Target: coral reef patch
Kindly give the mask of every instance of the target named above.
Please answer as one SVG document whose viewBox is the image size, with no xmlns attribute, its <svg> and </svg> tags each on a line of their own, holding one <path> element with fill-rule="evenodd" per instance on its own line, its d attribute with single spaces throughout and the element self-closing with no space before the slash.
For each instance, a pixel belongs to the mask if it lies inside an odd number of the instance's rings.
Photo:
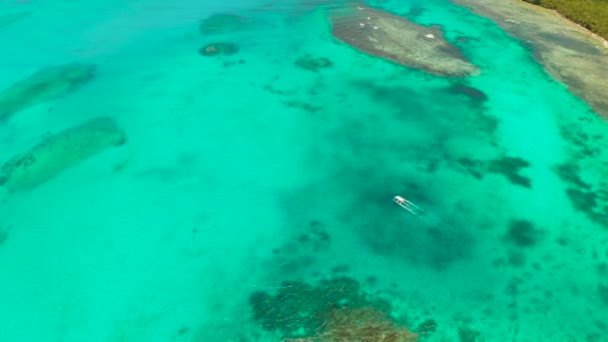
<svg viewBox="0 0 608 342">
<path fill-rule="evenodd" d="M 458 334 L 460 342 L 473 342 L 477 341 L 480 334 L 479 332 L 470 327 L 468 327 L 463 325 L 458 327 Z"/>
<path fill-rule="evenodd" d="M 94 76 L 95 66 L 88 64 L 68 64 L 66 65 L 47 67 L 36 72 L 27 78 L 19 82 L 0 92 L 0 120 L 5 119 L 14 114 L 27 108 L 63 95 L 69 92 L 90 79 Z"/>
<path fill-rule="evenodd" d="M 9 233 L 9 227 L 8 227 L 1 225 L 0 226 L 0 246 L 8 239 Z"/>
<path fill-rule="evenodd" d="M 12 158 L 4 163 L 0 170 L 0 184 L 12 191 L 27 189 L 34 187 L 56 176 L 64 170 L 110 147 L 123 144 L 126 140 L 125 134 L 110 117 L 98 117 L 54 135 L 50 136 L 28 151 Z"/>
<path fill-rule="evenodd" d="M 568 161 L 558 165 L 553 169 L 557 175 L 565 184 L 566 190 L 566 194 L 572 205 L 576 210 L 584 214 L 592 221 L 604 227 L 608 227 L 608 185 L 602 182 L 596 185 L 584 180 L 582 174 L 584 170 L 578 165 L 578 159 Z"/>
<path fill-rule="evenodd" d="M 327 68 L 333 66 L 333 63 L 329 59 L 321 57 L 314 57 L 309 54 L 300 57 L 293 63 L 298 67 L 302 69 L 311 71 L 316 72 L 320 69 Z"/>
<path fill-rule="evenodd" d="M 531 221 L 524 220 L 512 220 L 509 225 L 509 227 L 506 236 L 505 236 L 508 241 L 513 243 L 518 246 L 523 247 L 530 247 L 536 245 L 542 239 L 544 234 L 541 230 L 535 228 Z"/>
<path fill-rule="evenodd" d="M 600 285 L 598 287 L 598 296 L 601 301 L 608 306 L 608 286 Z"/>
<path fill-rule="evenodd" d="M 488 166 L 488 171 L 492 173 L 500 174 L 507 178 L 512 184 L 521 186 L 527 188 L 531 188 L 531 179 L 527 177 L 520 174 L 521 170 L 530 166 L 529 162 L 521 158 L 504 156 L 504 157 L 491 160 Z"/>
<path fill-rule="evenodd" d="M 417 328 L 415 329 L 416 333 L 420 336 L 426 336 L 431 334 L 435 332 L 437 328 L 437 322 L 432 319 L 427 319 L 419 324 Z"/>
<path fill-rule="evenodd" d="M 219 14 L 214 14 L 204 19 L 200 22 L 199 29 L 202 34 L 207 35 L 213 35 L 231 33 L 239 31 L 245 29 L 248 21 L 247 18 L 235 14 L 225 13 L 217 13 Z"/>
<path fill-rule="evenodd" d="M 391 309 L 390 304 L 382 299 L 368 297 L 360 290 L 358 282 L 351 278 L 341 277 L 328 280 L 323 280 L 316 286 L 301 282 L 283 282 L 275 295 L 259 291 L 250 295 L 250 302 L 254 319 L 262 329 L 280 334 L 284 341 L 304 341 L 308 342 L 317 341 L 417 341 L 417 335 L 409 331 L 405 326 L 399 325 L 389 316 Z"/>
<path fill-rule="evenodd" d="M 305 227 L 298 226 L 298 231 L 292 239 L 289 239 L 279 247 L 272 250 L 280 265 L 280 273 L 288 275 L 293 275 L 314 263 L 318 256 L 327 251 L 331 245 L 331 237 L 328 233 L 323 223 L 313 220 Z"/>
<path fill-rule="evenodd" d="M 310 113 L 314 113 L 319 111 L 323 108 L 312 104 L 300 101 L 292 100 L 290 101 L 285 101 L 284 103 L 289 107 L 294 108 L 298 108 L 305 111 Z"/>
<path fill-rule="evenodd" d="M 237 44 L 228 42 L 218 42 L 212 43 L 206 45 L 199 49 L 199 54 L 203 56 L 231 55 L 235 54 L 239 51 L 239 47 Z"/>
<path fill-rule="evenodd" d="M 291 339 L 285 340 L 294 342 L 298 341 L 303 342 L 412 342 L 417 341 L 417 335 L 411 332 L 406 327 L 396 325 L 387 314 L 375 308 L 369 307 L 355 309 L 343 308 L 329 311 L 321 332 L 316 336 L 307 338 Z"/>
<path fill-rule="evenodd" d="M 478 89 L 459 83 L 454 84 L 448 88 L 448 92 L 452 94 L 461 95 L 465 96 L 473 100 L 481 101 L 485 101 L 489 98 L 484 92 Z"/>
<path fill-rule="evenodd" d="M 517 157 L 502 156 L 502 157 L 486 161 L 464 157 L 458 159 L 458 164 L 468 173 L 472 176 L 478 179 L 481 179 L 488 173 L 498 174 L 503 176 L 513 184 L 527 188 L 531 188 L 532 183 L 530 178 L 521 174 L 522 169 L 532 166 L 529 162 L 521 158 Z"/>
</svg>

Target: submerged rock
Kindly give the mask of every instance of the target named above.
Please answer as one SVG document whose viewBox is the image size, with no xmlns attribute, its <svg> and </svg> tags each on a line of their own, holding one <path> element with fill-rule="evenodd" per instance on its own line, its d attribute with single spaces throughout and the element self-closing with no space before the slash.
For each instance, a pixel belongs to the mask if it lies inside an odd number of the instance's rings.
<svg viewBox="0 0 608 342">
<path fill-rule="evenodd" d="M 297 67 L 314 72 L 318 72 L 319 69 L 328 68 L 334 65 L 329 59 L 322 57 L 314 57 L 308 54 L 298 58 L 294 63 Z"/>
<path fill-rule="evenodd" d="M 332 35 L 337 39 L 365 53 L 378 57 L 406 66 L 422 70 L 429 73 L 441 76 L 462 77 L 475 73 L 478 69 L 468 62 L 457 47 L 451 44 L 442 37 L 442 32 L 436 29 L 416 24 L 402 17 L 361 5 L 351 5 L 331 12 L 330 17 Z"/>
<path fill-rule="evenodd" d="M 32 13 L 28 12 L 19 12 L 15 13 L 7 14 L 0 15 L 0 28 L 10 25 L 30 15 Z"/>
<path fill-rule="evenodd" d="M 432 319 L 428 319 L 419 324 L 415 331 L 416 331 L 416 333 L 422 336 L 429 335 L 433 333 L 437 330 L 437 322 Z"/>
<path fill-rule="evenodd" d="M 531 188 L 532 184 L 531 185 L 532 180 L 528 177 L 521 174 L 522 170 L 531 166 L 529 162 L 521 158 L 517 157 L 502 156 L 502 157 L 491 160 L 488 165 L 488 172 L 502 175 L 508 179 L 512 184 L 521 186 L 527 188 Z"/>
<path fill-rule="evenodd" d="M 568 139 L 570 143 L 575 144 L 580 151 L 582 155 L 556 166 L 554 171 L 564 183 L 566 195 L 572 204 L 573 208 L 585 215 L 592 221 L 600 225 L 605 228 L 608 228 L 608 186 L 604 183 L 594 184 L 589 181 L 584 168 L 579 164 L 589 153 L 591 148 L 587 142 L 589 138 L 584 134 L 569 134 Z"/>
<path fill-rule="evenodd" d="M 459 166 L 472 176 L 478 179 L 482 179 L 488 173 L 498 174 L 503 176 L 513 184 L 527 188 L 532 188 L 532 182 L 531 178 L 521 174 L 522 170 L 531 166 L 529 162 L 521 158 L 505 156 L 502 156 L 495 159 L 489 160 L 482 160 L 463 157 L 458 159 Z"/>
<path fill-rule="evenodd" d="M 9 233 L 9 228 L 4 226 L 0 225 L 0 246 L 7 240 Z"/>
<path fill-rule="evenodd" d="M 47 67 L 40 70 L 23 80 L 0 92 L 0 120 L 5 119 L 15 113 L 37 104 L 44 102 L 65 94 L 72 90 L 79 85 L 91 79 L 94 75 L 95 66 L 87 64 L 68 64 L 66 65 Z"/>
<path fill-rule="evenodd" d="M 531 221 L 524 220 L 518 219 L 511 221 L 505 237 L 510 242 L 520 247 L 529 247 L 533 246 L 537 244 L 542 240 L 543 236 L 543 231 L 535 228 Z"/>
<path fill-rule="evenodd" d="M 488 96 L 482 91 L 473 87 L 468 86 L 461 84 L 454 84 L 448 88 L 448 92 L 452 94 L 463 95 L 473 100 L 484 101 L 488 100 Z"/>
<path fill-rule="evenodd" d="M 223 42 L 214 43 L 208 44 L 199 49 L 199 54 L 203 56 L 229 55 L 235 54 L 239 49 L 238 45 L 233 43 Z"/>
<path fill-rule="evenodd" d="M 201 21 L 199 29 L 202 34 L 208 35 L 230 33 L 239 31 L 245 28 L 247 23 L 247 19 L 238 15 L 225 13 L 211 15 L 211 16 Z"/>
<path fill-rule="evenodd" d="M 458 334 L 460 342 L 473 342 L 478 341 L 478 337 L 480 336 L 480 333 L 472 328 L 463 325 L 458 327 Z"/>
<path fill-rule="evenodd" d="M 90 120 L 80 125 L 51 136 L 47 138 L 27 152 L 16 156 L 4 163 L 0 171 L 0 184 L 11 191 L 15 191 L 34 187 L 56 176 L 66 169 L 110 147 L 123 144 L 126 139 L 125 134 L 110 117 L 99 117 Z"/>
<path fill-rule="evenodd" d="M 601 301 L 605 304 L 608 305 L 608 286 L 600 285 L 598 287 L 598 296 Z"/>
</svg>

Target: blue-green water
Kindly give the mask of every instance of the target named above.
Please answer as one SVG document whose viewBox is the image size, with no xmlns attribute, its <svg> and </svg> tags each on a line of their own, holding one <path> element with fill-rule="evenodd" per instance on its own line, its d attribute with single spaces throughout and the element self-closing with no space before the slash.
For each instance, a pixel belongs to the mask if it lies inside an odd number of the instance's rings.
<svg viewBox="0 0 608 342">
<path fill-rule="evenodd" d="M 0 89 L 7 89 L 45 67 L 81 63 L 95 66 L 94 76 L 58 94 L 36 101 L 24 98 L 25 107 L 0 122 L 0 162 L 25 152 L 46 138 L 99 116 L 111 117 L 128 137 L 124 144 L 106 149 L 34 187 L 16 191 L 2 190 L 0 209 L 0 341 L 275 341 L 311 332 L 285 329 L 288 320 L 309 315 L 315 292 L 302 291 L 283 298 L 271 296 L 295 288 L 294 281 L 315 285 L 345 276 L 358 283 L 358 293 L 372 302 L 382 299 L 391 307 L 382 306 L 396 324 L 418 332 L 420 341 L 608 341 L 608 186 L 602 177 L 608 170 L 608 125 L 533 62 L 529 51 L 490 22 L 446 1 L 389 0 L 371 4 L 424 25 L 440 24 L 446 35 L 481 72 L 463 79 L 440 78 L 365 55 L 331 38 L 326 9 L 340 4 L 243 1 L 211 4 L 198 1 L 38 1 L 0 3 Z M 223 32 L 200 32 L 200 21 L 218 12 L 239 15 L 244 22 Z M 426 210 L 437 225 L 417 218 L 391 201 L 400 194 Z M 237 44 L 238 51 L 227 55 L 201 56 L 198 49 L 216 41 Z M 331 60 L 331 66 L 310 71 L 295 62 L 304 55 Z M 259 290 L 279 309 L 256 312 Z M 434 332 L 424 333 L 419 326 L 430 318 L 437 324 Z"/>
</svg>

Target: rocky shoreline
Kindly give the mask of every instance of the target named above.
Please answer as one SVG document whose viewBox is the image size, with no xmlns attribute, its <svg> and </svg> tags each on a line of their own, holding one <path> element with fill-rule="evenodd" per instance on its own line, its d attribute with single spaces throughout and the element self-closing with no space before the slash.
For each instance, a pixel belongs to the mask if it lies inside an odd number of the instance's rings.
<svg viewBox="0 0 608 342">
<path fill-rule="evenodd" d="M 596 34 L 603 39 L 608 39 L 608 22 L 604 19 L 608 17 L 608 4 L 603 0 L 571 0 L 567 1 L 555 0 L 523 0 L 523 1 L 549 9 L 554 10 L 565 18 Z"/>
<path fill-rule="evenodd" d="M 571 92 L 587 103 L 596 114 L 608 120 L 608 100 L 605 96 L 608 92 L 608 68 L 605 67 L 608 62 L 608 42 L 602 38 L 554 11 L 518 0 L 450 0 L 455 4 L 465 7 L 474 13 L 492 20 L 502 29 L 510 35 L 531 47 L 532 55 L 553 78 L 566 85 Z"/>
</svg>

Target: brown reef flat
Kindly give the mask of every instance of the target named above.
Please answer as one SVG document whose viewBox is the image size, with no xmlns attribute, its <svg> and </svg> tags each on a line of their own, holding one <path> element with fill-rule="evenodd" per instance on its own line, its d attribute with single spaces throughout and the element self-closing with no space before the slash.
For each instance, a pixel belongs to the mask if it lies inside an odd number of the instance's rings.
<svg viewBox="0 0 608 342">
<path fill-rule="evenodd" d="M 404 18 L 384 11 L 373 9 L 367 6 L 354 4 L 329 11 L 329 19 L 331 23 L 331 32 L 334 37 L 358 50 L 373 56 L 378 57 L 406 66 L 422 70 L 435 75 L 453 77 L 464 77 L 475 73 L 478 69 L 468 62 L 457 47 L 445 40 L 442 33 L 439 29 L 416 24 Z"/>
<path fill-rule="evenodd" d="M 586 102 L 596 114 L 608 120 L 608 51 L 608 43 L 590 32 L 553 11 L 518 0 L 450 0 L 454 3 L 465 7 L 477 14 L 492 20 L 507 33 L 531 46 L 533 56 L 553 78 L 566 85 L 571 92 Z"/>
</svg>

